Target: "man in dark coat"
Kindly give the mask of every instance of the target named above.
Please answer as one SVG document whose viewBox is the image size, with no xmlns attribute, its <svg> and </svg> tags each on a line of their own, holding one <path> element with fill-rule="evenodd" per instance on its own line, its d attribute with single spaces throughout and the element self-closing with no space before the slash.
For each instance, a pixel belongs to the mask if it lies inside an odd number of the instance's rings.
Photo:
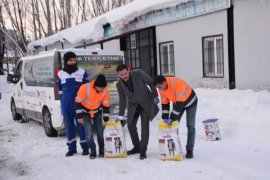
<svg viewBox="0 0 270 180">
<path fill-rule="evenodd" d="M 140 153 L 140 159 L 144 159 L 148 156 L 146 156 L 147 147 L 149 139 L 149 128 L 150 120 L 153 120 L 157 114 L 159 110 L 157 104 L 159 103 L 158 94 L 156 88 L 153 86 L 151 77 L 141 70 L 135 70 L 129 71 L 126 65 L 122 64 L 117 67 L 117 72 L 120 78 L 119 82 L 116 84 L 119 96 L 119 115 L 117 118 L 118 121 L 123 119 L 127 103 L 128 101 L 128 111 L 127 118 L 128 128 L 134 148 L 127 152 L 128 155 Z M 137 130 L 137 124 L 139 116 L 141 117 L 141 141 L 139 138 Z"/>
</svg>

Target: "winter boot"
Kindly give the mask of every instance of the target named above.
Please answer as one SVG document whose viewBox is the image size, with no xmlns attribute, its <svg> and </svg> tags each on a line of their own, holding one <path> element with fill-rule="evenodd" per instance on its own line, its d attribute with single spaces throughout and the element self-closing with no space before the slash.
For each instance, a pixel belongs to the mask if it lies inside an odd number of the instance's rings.
<svg viewBox="0 0 270 180">
<path fill-rule="evenodd" d="M 104 157 L 104 151 L 100 151 L 99 153 L 99 157 L 102 158 Z"/>
<path fill-rule="evenodd" d="M 140 155 L 140 159 L 143 160 L 147 158 L 146 153 L 147 152 L 141 152 Z"/>
<path fill-rule="evenodd" d="M 193 158 L 193 151 L 191 150 L 187 150 L 186 158 L 189 159 Z"/>
<path fill-rule="evenodd" d="M 75 151 L 70 150 L 66 153 L 66 157 L 72 156 L 76 153 L 77 153 L 76 149 Z"/>
<path fill-rule="evenodd" d="M 91 151 L 89 158 L 91 159 L 95 159 L 96 157 L 96 152 L 95 151 Z"/>
<path fill-rule="evenodd" d="M 140 149 L 135 147 L 134 148 L 128 151 L 127 150 L 127 155 L 133 155 L 131 154 L 141 153 Z"/>
<path fill-rule="evenodd" d="M 88 149 L 84 149 L 82 152 L 82 154 L 83 156 L 88 155 L 89 155 L 89 150 Z"/>
</svg>

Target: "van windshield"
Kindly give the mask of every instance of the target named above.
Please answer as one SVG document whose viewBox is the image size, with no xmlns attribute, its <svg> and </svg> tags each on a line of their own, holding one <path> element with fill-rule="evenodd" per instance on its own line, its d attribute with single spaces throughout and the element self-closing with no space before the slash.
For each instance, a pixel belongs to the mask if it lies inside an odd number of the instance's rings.
<svg viewBox="0 0 270 180">
<path fill-rule="evenodd" d="M 120 64 L 123 64 L 124 60 L 124 57 L 122 56 L 107 56 L 101 55 L 103 56 L 77 56 L 77 62 L 78 66 L 84 69 L 88 74 L 90 82 L 93 78 L 94 78 L 99 74 L 104 74 L 106 77 L 107 81 L 111 82 L 120 80 L 119 79 L 116 71 L 116 67 Z"/>
</svg>

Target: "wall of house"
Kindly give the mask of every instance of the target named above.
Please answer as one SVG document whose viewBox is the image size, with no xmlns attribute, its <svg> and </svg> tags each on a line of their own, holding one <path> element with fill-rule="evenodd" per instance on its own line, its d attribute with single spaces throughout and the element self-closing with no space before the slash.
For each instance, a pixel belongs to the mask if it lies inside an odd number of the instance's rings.
<svg viewBox="0 0 270 180">
<path fill-rule="evenodd" d="M 239 89 L 270 90 L 270 0 L 262 0 L 258 1 L 250 0 L 233 0 L 234 8 L 234 22 L 235 50 L 235 61 L 236 83 L 236 88 Z"/>
<path fill-rule="evenodd" d="M 101 49 L 101 44 L 99 43 L 97 44 L 91 45 L 86 47 L 86 49 Z"/>
<path fill-rule="evenodd" d="M 120 50 L 120 43 L 119 39 L 113 39 L 115 40 L 108 41 L 103 43 L 103 49 L 106 50 Z"/>
<path fill-rule="evenodd" d="M 62 42 L 56 42 L 47 46 L 47 51 L 53 50 L 55 49 L 59 49 L 76 48 L 74 47 L 79 46 L 83 45 L 83 43 L 79 43 L 75 44 L 69 43 L 68 41 L 64 41 L 63 44 L 63 48 L 62 46 Z M 44 47 L 40 47 L 34 51 L 34 54 L 38 54 L 40 52 L 46 51 L 46 48 Z"/>
<path fill-rule="evenodd" d="M 160 69 L 159 65 L 160 61 L 159 56 L 159 43 L 170 41 L 174 41 L 175 72 L 175 76 L 179 77 L 183 79 L 189 83 L 194 87 L 200 87 L 223 88 L 228 88 L 229 83 L 228 76 L 228 54 L 227 31 L 227 10 L 223 10 L 217 12 L 201 16 L 180 21 L 168 24 L 161 25 L 156 27 L 157 52 L 158 70 Z M 224 78 L 204 78 L 203 76 L 202 37 L 216 35 L 220 34 L 224 35 L 223 36 L 224 58 Z"/>
</svg>

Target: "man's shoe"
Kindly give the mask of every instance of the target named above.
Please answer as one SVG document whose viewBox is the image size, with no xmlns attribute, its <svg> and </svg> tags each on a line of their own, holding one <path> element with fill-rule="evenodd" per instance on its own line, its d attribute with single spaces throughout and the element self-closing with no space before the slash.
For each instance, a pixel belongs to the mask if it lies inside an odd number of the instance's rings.
<svg viewBox="0 0 270 180">
<path fill-rule="evenodd" d="M 104 151 L 100 152 L 99 153 L 99 157 L 102 158 L 104 157 Z"/>
<path fill-rule="evenodd" d="M 66 157 L 72 156 L 76 153 L 78 152 L 76 150 L 74 151 L 69 150 L 66 154 Z"/>
<path fill-rule="evenodd" d="M 85 156 L 85 155 L 89 155 L 89 151 L 90 150 L 86 149 L 82 151 L 82 155 Z"/>
<path fill-rule="evenodd" d="M 145 152 L 141 152 L 140 155 L 140 159 L 143 160 L 147 158 L 146 153 Z"/>
<path fill-rule="evenodd" d="M 131 154 L 141 153 L 139 149 L 134 147 L 134 148 L 128 151 L 127 150 L 127 155 L 133 155 Z"/>
<path fill-rule="evenodd" d="M 186 158 L 189 159 L 193 158 L 193 151 L 191 150 L 187 150 Z"/>
<path fill-rule="evenodd" d="M 90 154 L 89 158 L 91 159 L 95 159 L 96 157 L 96 152 L 93 152 L 93 150 Z"/>
<path fill-rule="evenodd" d="M 123 128 L 127 123 L 127 120 L 121 120 L 121 124 Z"/>
</svg>

